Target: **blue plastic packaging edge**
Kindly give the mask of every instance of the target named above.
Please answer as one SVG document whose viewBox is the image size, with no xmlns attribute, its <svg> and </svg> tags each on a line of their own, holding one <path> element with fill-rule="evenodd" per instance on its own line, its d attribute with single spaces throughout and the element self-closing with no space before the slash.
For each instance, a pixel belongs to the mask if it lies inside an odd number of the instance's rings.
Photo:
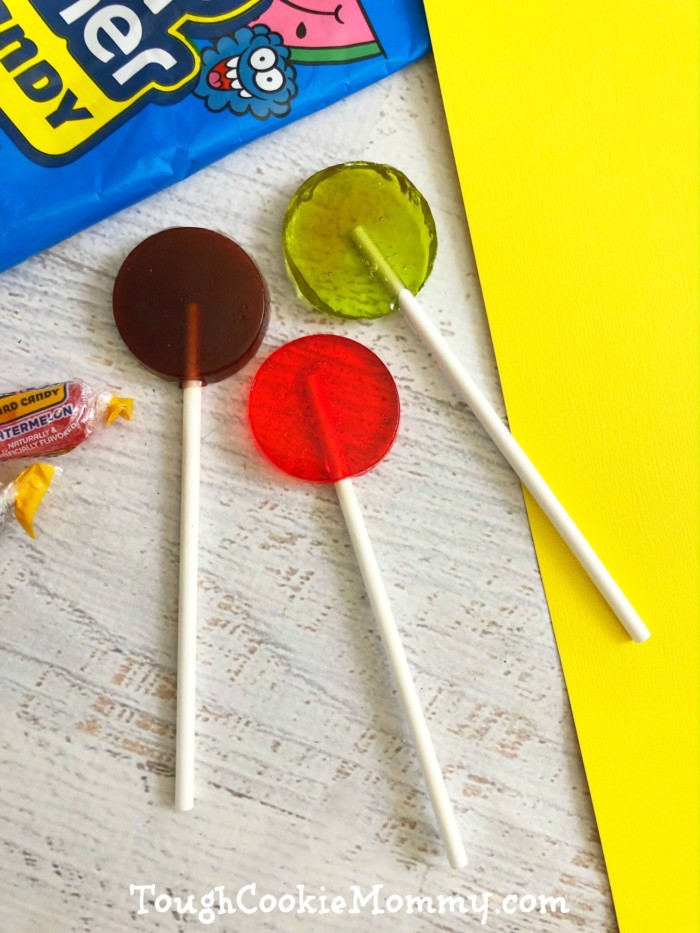
<svg viewBox="0 0 700 933">
<path fill-rule="evenodd" d="M 427 53 L 429 38 L 421 0 L 347 0 L 341 4 L 320 0 L 261 0 L 149 0 L 120 0 L 120 6 L 95 0 L 0 0 L 0 28 L 11 19 L 10 29 L 21 38 L 19 49 L 0 46 L 0 174 L 0 272 L 217 160 L 250 141 L 301 118 L 383 78 Z M 164 77 L 174 85 L 164 90 Z"/>
</svg>

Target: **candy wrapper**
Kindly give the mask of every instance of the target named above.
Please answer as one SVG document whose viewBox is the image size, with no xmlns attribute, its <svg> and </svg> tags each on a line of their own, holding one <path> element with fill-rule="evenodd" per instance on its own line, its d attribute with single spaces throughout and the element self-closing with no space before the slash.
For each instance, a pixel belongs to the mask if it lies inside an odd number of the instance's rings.
<svg viewBox="0 0 700 933">
<path fill-rule="evenodd" d="M 36 463 L 22 471 L 11 483 L 4 487 L 0 487 L 0 526 L 4 523 L 5 519 L 12 514 L 30 537 L 35 538 L 33 520 L 35 513 L 57 470 L 54 466 L 43 463 Z"/>
<path fill-rule="evenodd" d="M 325 106 L 401 68 L 429 50 L 429 37 L 420 0 L 211 0 L 0 0 L 0 259 L 1 270 L 116 211 L 180 179 L 251 140 Z M 275 158 L 285 159 L 282 141 Z"/>
<path fill-rule="evenodd" d="M 80 380 L 66 382 L 0 395 L 0 461 L 21 458 L 53 456 L 67 452 L 87 440 L 95 430 L 111 424 L 119 417 L 131 419 L 133 402 L 129 398 L 119 398 L 108 392 L 96 393 Z"/>
</svg>

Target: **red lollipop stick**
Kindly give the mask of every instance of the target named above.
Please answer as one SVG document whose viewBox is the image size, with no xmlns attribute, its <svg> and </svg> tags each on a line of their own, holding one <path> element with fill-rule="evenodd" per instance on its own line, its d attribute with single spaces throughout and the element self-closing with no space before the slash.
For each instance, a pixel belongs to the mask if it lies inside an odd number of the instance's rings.
<svg viewBox="0 0 700 933">
<path fill-rule="evenodd" d="M 130 350 L 146 367 L 165 378 L 179 382 L 183 391 L 183 413 L 177 689 L 175 808 L 190 810 L 194 802 L 196 638 L 200 466 L 201 404 L 202 387 L 235 373 L 253 356 L 263 338 L 269 314 L 267 290 L 254 262 L 235 242 L 217 233 L 197 228 L 174 228 L 154 235 L 135 248 L 122 265 L 114 287 L 114 312 L 118 330 Z"/>
<path fill-rule="evenodd" d="M 392 445 L 398 424 L 399 406 L 395 383 L 385 366 L 372 352 L 358 343 L 339 336 L 321 335 L 295 340 L 274 353 L 260 368 L 251 389 L 249 412 L 253 432 L 264 453 L 280 468 L 297 477 L 326 483 L 333 482 L 414 742 L 437 822 L 452 867 L 459 868 L 467 864 L 466 854 L 422 708 L 351 479 L 375 465 Z"/>
</svg>

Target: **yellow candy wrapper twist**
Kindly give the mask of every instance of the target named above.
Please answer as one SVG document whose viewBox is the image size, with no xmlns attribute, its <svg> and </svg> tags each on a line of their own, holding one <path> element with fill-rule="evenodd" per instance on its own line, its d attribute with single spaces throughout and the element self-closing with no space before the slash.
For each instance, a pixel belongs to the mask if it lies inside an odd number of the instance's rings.
<svg viewBox="0 0 700 933">
<path fill-rule="evenodd" d="M 124 398 L 113 396 L 107 405 L 105 415 L 105 425 L 110 426 L 120 417 L 126 420 L 132 420 L 133 414 L 133 398 Z"/>
<path fill-rule="evenodd" d="M 33 523 L 34 516 L 58 468 L 45 463 L 36 463 L 26 468 L 8 485 L 0 491 L 0 524 L 14 508 L 14 515 L 18 522 L 30 537 L 35 538 Z"/>
</svg>

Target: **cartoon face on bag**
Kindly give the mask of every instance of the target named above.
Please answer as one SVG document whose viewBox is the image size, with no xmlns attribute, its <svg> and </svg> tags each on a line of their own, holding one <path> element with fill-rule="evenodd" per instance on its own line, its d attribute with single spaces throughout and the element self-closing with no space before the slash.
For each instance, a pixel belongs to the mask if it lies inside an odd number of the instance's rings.
<svg viewBox="0 0 700 933">
<path fill-rule="evenodd" d="M 248 113 L 259 119 L 266 119 L 270 116 L 285 116 L 290 110 L 291 101 L 297 92 L 295 68 L 289 63 L 290 50 L 282 43 L 282 38 L 262 23 L 251 28 L 243 27 L 230 36 L 223 37 L 213 46 L 202 51 L 203 68 L 194 93 L 205 100 L 207 108 L 212 111 L 229 110 L 238 116 Z"/>
</svg>

